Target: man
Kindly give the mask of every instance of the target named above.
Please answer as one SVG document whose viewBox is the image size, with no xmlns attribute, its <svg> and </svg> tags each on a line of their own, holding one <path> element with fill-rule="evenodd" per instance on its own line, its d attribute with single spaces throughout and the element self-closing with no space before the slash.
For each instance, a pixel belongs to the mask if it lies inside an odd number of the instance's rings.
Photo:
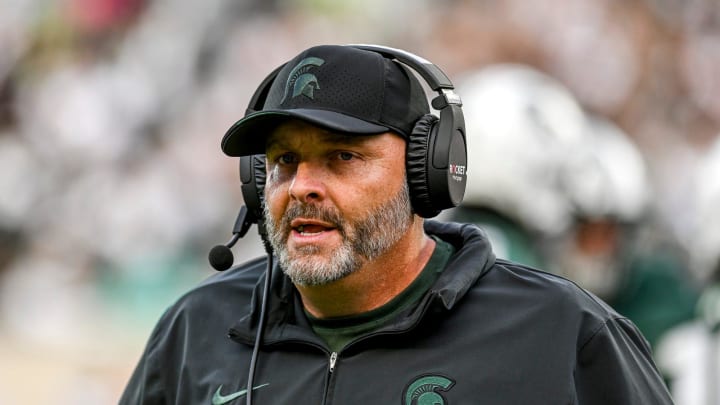
<svg viewBox="0 0 720 405">
<path fill-rule="evenodd" d="M 237 404 L 243 401 L 266 404 L 668 404 L 672 402 L 654 364 L 646 341 L 631 322 L 612 311 L 607 305 L 565 279 L 494 257 L 484 232 L 472 225 L 423 220 L 423 187 L 417 187 L 417 134 L 438 144 L 424 93 L 413 73 L 384 53 L 352 46 L 320 46 L 305 50 L 282 67 L 273 79 L 259 111 L 248 114 L 230 129 L 223 140 L 223 151 L 233 157 L 265 153 L 264 221 L 268 240 L 279 263 L 268 278 L 262 273 L 269 258 L 260 258 L 213 277 L 180 299 L 161 318 L 119 403 L 124 404 Z M 460 180 L 465 170 L 450 164 L 450 178 Z M 270 280 L 269 293 L 262 293 L 264 281 Z"/>
</svg>

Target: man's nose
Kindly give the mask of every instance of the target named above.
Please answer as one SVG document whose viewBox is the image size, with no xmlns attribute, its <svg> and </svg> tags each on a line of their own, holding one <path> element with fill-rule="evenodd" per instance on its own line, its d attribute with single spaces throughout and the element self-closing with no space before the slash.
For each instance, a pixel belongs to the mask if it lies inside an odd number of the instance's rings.
<svg viewBox="0 0 720 405">
<path fill-rule="evenodd" d="M 290 197 L 304 203 L 308 203 L 321 200 L 325 197 L 325 186 L 324 182 L 326 175 L 319 164 L 311 162 L 302 162 L 298 164 L 293 180 L 288 190 Z"/>
</svg>

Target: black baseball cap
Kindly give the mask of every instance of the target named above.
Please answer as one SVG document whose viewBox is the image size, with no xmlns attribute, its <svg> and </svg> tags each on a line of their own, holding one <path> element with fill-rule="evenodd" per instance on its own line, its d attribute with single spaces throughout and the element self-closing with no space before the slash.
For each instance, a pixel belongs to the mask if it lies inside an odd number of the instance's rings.
<svg viewBox="0 0 720 405">
<path fill-rule="evenodd" d="M 221 146 L 224 153 L 230 156 L 240 156 L 265 153 L 265 143 L 268 135 L 277 124 L 292 118 L 299 119 L 335 132 L 359 135 L 369 135 L 392 131 L 408 138 L 417 120 L 429 112 L 427 98 L 423 89 L 415 76 L 408 68 L 376 52 L 343 45 L 322 45 L 307 49 L 285 64 L 272 82 L 261 110 L 250 113 L 235 123 L 224 135 Z"/>
</svg>

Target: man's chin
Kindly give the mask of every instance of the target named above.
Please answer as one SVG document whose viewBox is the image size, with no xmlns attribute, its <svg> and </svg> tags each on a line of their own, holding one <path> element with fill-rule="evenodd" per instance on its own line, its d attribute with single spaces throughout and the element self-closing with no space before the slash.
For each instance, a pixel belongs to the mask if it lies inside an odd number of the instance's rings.
<svg viewBox="0 0 720 405">
<path fill-rule="evenodd" d="M 336 250 L 335 254 L 329 254 L 322 252 L 295 254 L 289 254 L 281 264 L 285 273 L 295 284 L 306 286 L 316 286 L 329 284 L 339 280 L 347 276 L 359 268 L 358 262 L 346 255 L 338 255 Z"/>
<path fill-rule="evenodd" d="M 337 281 L 338 281 L 347 276 L 347 274 L 329 273 L 325 271 L 320 271 L 316 268 L 311 269 L 293 266 L 285 270 L 285 273 L 295 285 L 308 287 L 328 285 Z"/>
</svg>

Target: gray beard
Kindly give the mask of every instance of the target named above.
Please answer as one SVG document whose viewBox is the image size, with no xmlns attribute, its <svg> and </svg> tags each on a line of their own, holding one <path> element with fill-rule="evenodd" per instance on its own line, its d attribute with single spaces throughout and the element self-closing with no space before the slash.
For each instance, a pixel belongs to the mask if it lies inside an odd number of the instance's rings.
<svg viewBox="0 0 720 405">
<path fill-rule="evenodd" d="M 410 226 L 413 214 L 410 203 L 408 186 L 405 182 L 402 189 L 389 201 L 367 211 L 365 217 L 357 221 L 345 220 L 336 208 L 322 208 L 317 206 L 298 203 L 291 205 L 279 220 L 273 217 L 265 204 L 264 214 L 268 237 L 277 257 L 281 268 L 295 285 L 314 286 L 327 284 L 339 280 L 360 269 L 365 262 L 373 260 L 386 252 L 401 239 Z M 286 246 L 291 231 L 290 222 L 297 217 L 315 218 L 335 225 L 342 238 L 342 245 L 327 255 L 319 256 L 319 248 L 312 246 L 304 246 L 291 253 Z"/>
</svg>

